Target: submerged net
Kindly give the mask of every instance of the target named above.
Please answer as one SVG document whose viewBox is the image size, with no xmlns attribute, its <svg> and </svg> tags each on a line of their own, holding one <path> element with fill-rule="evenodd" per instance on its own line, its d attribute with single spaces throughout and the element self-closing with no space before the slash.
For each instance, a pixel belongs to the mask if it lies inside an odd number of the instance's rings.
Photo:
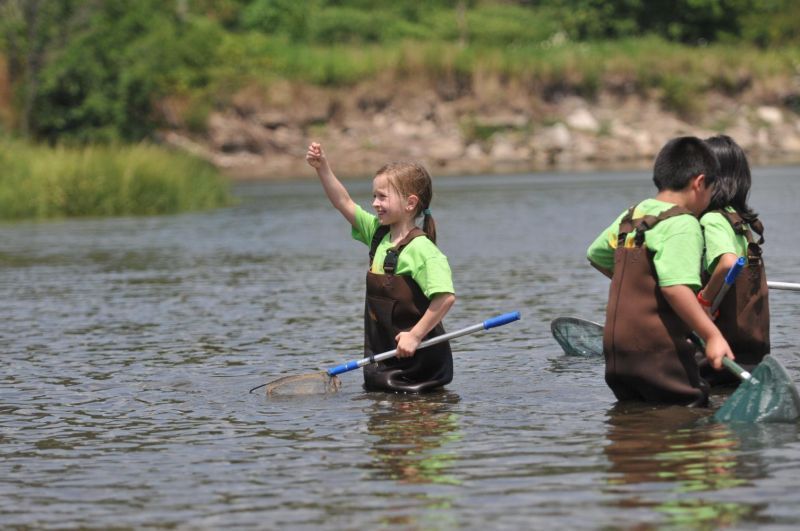
<svg viewBox="0 0 800 531">
<path fill-rule="evenodd" d="M 329 376 L 325 371 L 283 377 L 265 384 L 267 396 L 277 396 L 300 395 L 321 394 L 336 393 L 341 387 L 341 382 L 337 376 Z"/>
<path fill-rule="evenodd" d="M 742 382 L 736 390 L 715 413 L 714 420 L 721 422 L 792 422 L 800 418 L 800 396 L 789 376 L 781 364 L 771 356 L 766 356 L 753 372 L 751 380 Z"/>
<path fill-rule="evenodd" d="M 603 356 L 603 326 L 597 323 L 573 317 L 558 317 L 551 322 L 551 331 L 554 337 L 566 354 L 578 356 Z"/>
</svg>

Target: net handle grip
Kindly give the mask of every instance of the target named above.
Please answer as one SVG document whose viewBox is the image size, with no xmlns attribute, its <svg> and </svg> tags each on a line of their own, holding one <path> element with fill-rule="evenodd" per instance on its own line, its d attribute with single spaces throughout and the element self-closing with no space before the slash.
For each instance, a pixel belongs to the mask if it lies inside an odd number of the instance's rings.
<svg viewBox="0 0 800 531">
<path fill-rule="evenodd" d="M 736 376 L 745 381 L 750 381 L 752 378 L 752 374 L 739 365 L 734 361 L 729 358 L 725 357 L 722 360 L 722 364 L 729 370 L 735 374 Z"/>
<path fill-rule="evenodd" d="M 710 310 L 712 314 L 716 312 L 724 297 L 732 285 L 735 283 L 736 279 L 741 272 L 746 262 L 745 257 L 739 257 L 734 265 L 733 264 L 726 275 L 724 283 L 714 300 Z M 723 356 L 722 365 L 743 381 L 748 381 L 753 380 L 751 373 L 750 373 L 731 359 Z M 705 353 L 705 347 L 702 341 L 696 333 L 692 332 L 689 339 Z"/>
<path fill-rule="evenodd" d="M 742 256 L 737 259 L 737 260 L 727 273 L 721 288 L 715 297 L 711 307 L 711 313 L 716 312 L 725 296 L 738 277 L 746 263 L 746 259 Z"/>
<path fill-rule="evenodd" d="M 496 316 L 477 324 L 452 332 L 440 335 L 430 339 L 421 342 L 417 348 L 418 350 L 447 341 L 454 338 L 484 330 L 505 325 L 520 319 L 522 315 L 517 311 Z M 333 376 L 354 370 L 368 364 L 384 360 L 396 356 L 398 349 L 395 349 L 376 355 L 352 361 L 330 368 L 326 372 L 329 376 Z"/>
</svg>

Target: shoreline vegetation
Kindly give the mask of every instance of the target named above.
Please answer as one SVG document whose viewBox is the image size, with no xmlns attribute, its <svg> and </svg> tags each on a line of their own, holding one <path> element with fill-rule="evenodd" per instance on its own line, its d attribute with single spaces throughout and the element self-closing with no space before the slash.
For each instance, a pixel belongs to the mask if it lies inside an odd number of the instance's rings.
<svg viewBox="0 0 800 531">
<path fill-rule="evenodd" d="M 764 50 L 741 44 L 692 47 L 651 36 L 610 42 L 576 43 L 555 38 L 543 43 L 502 48 L 475 49 L 452 43 L 401 43 L 391 47 L 347 46 L 321 49 L 299 46 L 292 49 L 300 66 L 282 77 L 258 77 L 230 90 L 224 106 L 204 108 L 199 128 L 193 126 L 198 108 L 181 99 L 166 99 L 162 108 L 168 125 L 157 133 L 163 142 L 198 154 L 235 179 L 286 179 L 311 177 L 302 159 L 309 140 L 320 140 L 339 163 L 338 171 L 345 177 L 366 177 L 388 160 L 417 159 L 439 174 L 485 173 L 649 167 L 660 146 L 671 137 L 688 134 L 704 137 L 723 132 L 736 138 L 755 164 L 797 163 L 800 156 L 800 46 Z M 258 44 L 253 49 L 269 48 L 269 38 Z M 251 50 L 246 57 L 263 55 Z"/>
<path fill-rule="evenodd" d="M 204 210 L 226 205 L 231 202 L 227 183 L 213 166 L 195 157 L 182 153 L 172 153 L 160 147 L 144 144 L 119 146 L 53 147 L 54 148 L 0 138 L 0 219 L 41 219 L 48 218 L 166 214 L 192 210 Z"/>
<path fill-rule="evenodd" d="M 0 160 L 14 170 L 0 178 L 0 218 L 150 213 L 212 207 L 230 201 L 221 180 L 313 178 L 302 157 L 310 140 L 321 141 L 335 160 L 342 178 L 366 177 L 388 160 L 413 159 L 423 162 L 435 175 L 649 167 L 660 146 L 671 136 L 729 134 L 746 150 L 754 165 L 800 163 L 800 27 L 800 4 L 791 0 L 678 0 L 662 3 L 583 0 L 432 0 L 420 3 L 414 0 L 192 0 L 164 1 L 6 0 L 0 3 L 0 136 Z M 177 197 L 198 190 L 198 199 Z"/>
</svg>

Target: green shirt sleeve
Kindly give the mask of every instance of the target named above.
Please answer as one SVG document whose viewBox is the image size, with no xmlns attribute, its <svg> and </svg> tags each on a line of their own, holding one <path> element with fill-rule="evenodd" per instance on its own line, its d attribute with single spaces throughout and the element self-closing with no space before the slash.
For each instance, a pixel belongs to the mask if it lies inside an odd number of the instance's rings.
<svg viewBox="0 0 800 531">
<path fill-rule="evenodd" d="M 700 222 L 703 228 L 706 249 L 704 258 L 704 262 L 706 269 L 709 273 L 713 272 L 716 267 L 719 257 L 726 253 L 730 253 L 739 256 L 744 255 L 744 249 L 737 245 L 737 237 L 728 221 L 723 215 L 718 212 L 709 212 L 702 217 Z"/>
<path fill-rule="evenodd" d="M 367 212 L 357 204 L 355 207 L 355 222 L 352 227 L 351 231 L 351 235 L 354 239 L 363 243 L 369 246 L 371 243 L 375 233 L 380 225 L 378 217 Z"/>
<path fill-rule="evenodd" d="M 397 274 L 409 274 L 429 299 L 438 294 L 445 293 L 455 293 L 453 285 L 451 270 L 446 256 L 425 236 L 414 239 L 403 251 L 399 256 Z"/>
<path fill-rule="evenodd" d="M 617 219 L 599 235 L 590 246 L 587 251 L 587 258 L 592 264 L 609 271 L 613 271 L 614 267 L 614 256 L 617 243 L 617 235 L 620 221 L 627 211 L 619 215 Z"/>
</svg>

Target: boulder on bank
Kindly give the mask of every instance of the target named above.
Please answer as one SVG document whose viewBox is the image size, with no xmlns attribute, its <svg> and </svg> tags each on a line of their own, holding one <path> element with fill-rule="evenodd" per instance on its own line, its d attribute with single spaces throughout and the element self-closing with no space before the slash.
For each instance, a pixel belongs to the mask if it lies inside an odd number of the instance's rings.
<svg viewBox="0 0 800 531">
<path fill-rule="evenodd" d="M 367 176 L 389 160 L 414 159 L 428 165 L 433 173 L 483 173 L 602 167 L 650 167 L 657 151 L 671 137 L 688 134 L 706 137 L 721 131 L 732 136 L 745 148 L 753 164 L 800 161 L 800 116 L 774 105 L 746 104 L 718 95 L 708 99 L 708 109 L 693 122 L 661 108 L 657 101 L 634 96 L 603 94 L 591 101 L 571 95 L 546 103 L 535 95 L 520 93 L 520 87 L 510 87 L 506 98 L 499 98 L 497 89 L 441 97 L 436 91 L 407 85 L 392 93 L 385 85 L 365 83 L 349 90 L 296 86 L 287 83 L 272 88 L 267 94 L 245 91 L 233 97 L 233 107 L 210 114 L 205 135 L 199 136 L 178 129 L 162 133 L 163 141 L 203 156 L 235 178 L 278 179 L 314 176 L 303 160 L 308 142 L 322 141 L 339 175 L 344 177 Z"/>
</svg>

